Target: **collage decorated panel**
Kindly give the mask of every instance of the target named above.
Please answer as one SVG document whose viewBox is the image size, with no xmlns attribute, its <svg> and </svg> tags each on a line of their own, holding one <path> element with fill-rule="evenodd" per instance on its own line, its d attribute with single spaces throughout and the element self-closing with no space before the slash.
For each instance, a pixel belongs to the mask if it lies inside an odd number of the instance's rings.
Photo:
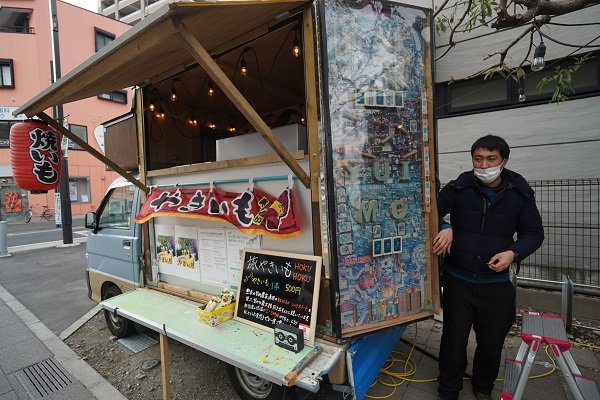
<svg viewBox="0 0 600 400">
<path fill-rule="evenodd" d="M 385 1 L 354 1 L 334 0 L 325 2 L 329 104 L 331 121 L 331 153 L 335 195 L 333 201 L 335 215 L 342 330 L 359 330 L 382 321 L 399 318 L 432 309 L 426 297 L 426 214 L 430 209 L 431 196 L 429 184 L 429 136 L 425 63 L 429 34 L 428 14 L 423 10 Z"/>
</svg>

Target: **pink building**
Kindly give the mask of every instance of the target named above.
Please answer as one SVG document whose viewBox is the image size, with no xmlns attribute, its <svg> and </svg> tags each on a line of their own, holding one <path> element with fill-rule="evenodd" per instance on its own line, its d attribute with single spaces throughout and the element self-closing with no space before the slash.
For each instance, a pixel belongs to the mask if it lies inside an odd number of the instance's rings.
<svg viewBox="0 0 600 400">
<path fill-rule="evenodd" d="M 16 117 L 12 115 L 13 111 L 51 84 L 53 55 L 50 7 L 48 0 L 3 0 L 0 4 L 0 219 L 11 220 L 22 218 L 25 209 L 32 205 L 35 210 L 41 210 L 42 206 L 54 207 L 54 190 L 44 194 L 33 195 L 15 186 L 9 161 L 9 131 L 11 125 L 25 119 L 23 115 Z M 128 25 L 58 0 L 57 9 L 61 74 L 66 74 L 115 38 L 129 29 Z M 103 131 L 101 123 L 127 112 L 131 109 L 131 91 L 122 90 L 64 105 L 64 114 L 71 130 L 95 148 L 103 152 Z M 68 154 L 70 198 L 74 217 L 96 209 L 110 182 L 117 177 L 116 173 L 106 170 L 106 166 L 71 142 Z M 46 110 L 47 115 L 53 115 L 52 110 Z"/>
</svg>

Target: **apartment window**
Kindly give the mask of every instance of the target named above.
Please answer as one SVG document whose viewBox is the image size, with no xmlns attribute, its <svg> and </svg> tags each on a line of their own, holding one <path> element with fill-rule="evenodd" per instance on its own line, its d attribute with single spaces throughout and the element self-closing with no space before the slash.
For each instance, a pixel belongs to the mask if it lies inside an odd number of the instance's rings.
<svg viewBox="0 0 600 400">
<path fill-rule="evenodd" d="M 90 192 L 89 177 L 69 177 L 69 198 L 72 203 L 90 203 Z"/>
<path fill-rule="evenodd" d="M 111 42 L 116 38 L 116 35 L 98 28 L 95 28 L 95 48 L 96 52 L 100 50 Z"/>
<path fill-rule="evenodd" d="M 34 29 L 29 26 L 29 22 L 32 9 L 8 7 L 2 6 L 0 9 L 0 32 L 13 33 L 34 33 Z"/>
<path fill-rule="evenodd" d="M 13 63 L 12 59 L 0 59 L 0 88 L 14 88 L 14 76 Z"/>
<path fill-rule="evenodd" d="M 78 125 L 70 124 L 69 127 L 70 131 L 73 133 L 82 140 L 87 143 L 87 126 Z M 83 150 L 83 148 L 70 139 L 69 142 L 68 147 L 69 149 L 78 150 Z"/>
<path fill-rule="evenodd" d="M 126 104 L 127 102 L 127 95 L 126 91 L 112 91 L 114 92 L 105 93 L 98 95 L 98 98 L 115 102 Z"/>
<path fill-rule="evenodd" d="M 552 98 L 555 88 L 553 82 L 541 90 L 537 88 L 538 83 L 545 77 L 551 75 L 557 66 L 564 68 L 573 64 L 573 58 L 554 62 L 548 61 L 544 70 L 536 72 L 527 70 L 523 89 L 527 100 L 520 102 L 518 97 L 519 83 L 511 78 L 504 78 L 498 75 L 488 79 L 478 77 L 449 84 L 445 82 L 436 85 L 436 112 L 439 117 L 454 116 L 505 109 L 537 104 L 548 103 Z M 573 82 L 576 93 L 569 98 L 579 98 L 591 96 L 596 96 L 600 94 L 600 52 L 595 52 L 595 57 L 582 66 L 573 76 Z"/>
</svg>

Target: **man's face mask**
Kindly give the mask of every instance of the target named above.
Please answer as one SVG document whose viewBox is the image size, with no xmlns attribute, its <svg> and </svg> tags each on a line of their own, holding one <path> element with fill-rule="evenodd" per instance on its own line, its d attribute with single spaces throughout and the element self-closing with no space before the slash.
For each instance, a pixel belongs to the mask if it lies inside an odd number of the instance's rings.
<svg viewBox="0 0 600 400">
<path fill-rule="evenodd" d="M 501 173 L 503 168 L 503 164 L 493 167 L 482 169 L 484 168 L 474 168 L 474 174 L 481 182 L 486 183 L 490 183 L 499 177 Z"/>
</svg>

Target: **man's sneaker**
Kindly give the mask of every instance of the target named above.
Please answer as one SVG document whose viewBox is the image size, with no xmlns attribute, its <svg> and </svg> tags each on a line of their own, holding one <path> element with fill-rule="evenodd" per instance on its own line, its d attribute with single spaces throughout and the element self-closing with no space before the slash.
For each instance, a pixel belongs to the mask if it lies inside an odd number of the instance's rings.
<svg viewBox="0 0 600 400">
<path fill-rule="evenodd" d="M 485 394 L 478 392 L 474 391 L 475 398 L 478 400 L 492 400 L 492 396 L 489 394 Z"/>
</svg>

